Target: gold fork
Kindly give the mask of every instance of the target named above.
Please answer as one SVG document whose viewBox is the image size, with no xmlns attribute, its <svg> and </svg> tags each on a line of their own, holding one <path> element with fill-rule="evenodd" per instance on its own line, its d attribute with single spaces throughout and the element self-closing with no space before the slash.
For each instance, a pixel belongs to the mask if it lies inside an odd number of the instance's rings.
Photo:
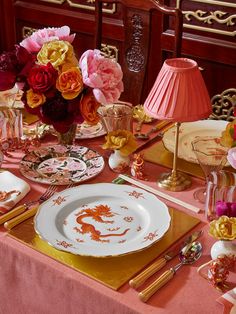
<svg viewBox="0 0 236 314">
<path fill-rule="evenodd" d="M 4 217 L 4 222 L 5 220 L 4 227 L 9 230 L 10 230 L 15 226 L 27 219 L 35 215 L 37 211 L 39 204 L 40 204 L 50 198 L 56 192 L 57 188 L 58 187 L 54 185 L 50 185 L 42 195 L 36 200 L 28 202 L 25 204 L 19 206 L 10 212 L 9 212 L 7 217 Z M 37 204 L 30 209 L 27 208 L 35 204 Z M 4 215 L 5 216 L 8 214 Z"/>
</svg>

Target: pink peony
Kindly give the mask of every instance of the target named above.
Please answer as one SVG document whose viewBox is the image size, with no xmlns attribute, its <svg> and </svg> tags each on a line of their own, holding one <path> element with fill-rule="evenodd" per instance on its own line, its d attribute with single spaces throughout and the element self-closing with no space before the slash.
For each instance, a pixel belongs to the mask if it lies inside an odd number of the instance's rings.
<svg viewBox="0 0 236 314">
<path fill-rule="evenodd" d="M 236 169 L 236 147 L 232 147 L 234 148 L 229 149 L 227 157 L 227 159 L 231 166 Z"/>
<path fill-rule="evenodd" d="M 100 51 L 95 49 L 96 50 L 87 50 L 81 57 L 79 63 L 82 72 L 83 80 L 84 84 L 92 88 L 93 88 L 93 93 L 97 101 L 102 104 L 115 103 L 119 98 L 122 91 L 123 93 L 124 88 L 122 80 L 123 76 L 122 70 L 119 64 L 113 60 L 109 58 L 102 56 Z"/>
<path fill-rule="evenodd" d="M 40 50 L 44 43 L 55 40 L 62 40 L 67 41 L 70 43 L 72 43 L 74 39 L 75 35 L 75 34 L 70 35 L 70 29 L 67 25 L 59 28 L 47 28 L 41 29 L 35 32 L 30 36 L 24 39 L 20 44 L 22 46 L 28 50 L 30 52 L 37 52 Z"/>
</svg>

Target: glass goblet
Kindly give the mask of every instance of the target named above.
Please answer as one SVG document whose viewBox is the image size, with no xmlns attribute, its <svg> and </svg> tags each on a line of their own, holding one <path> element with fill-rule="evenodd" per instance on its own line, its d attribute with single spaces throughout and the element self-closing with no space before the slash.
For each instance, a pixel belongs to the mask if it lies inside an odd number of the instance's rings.
<svg viewBox="0 0 236 314">
<path fill-rule="evenodd" d="M 198 162 L 202 169 L 205 175 L 206 183 L 211 172 L 214 171 L 216 172 L 221 170 L 225 165 L 227 160 L 227 156 L 228 148 L 221 145 L 220 143 L 220 139 L 215 137 L 197 137 L 192 143 L 192 148 L 194 152 Z M 206 188 L 199 188 L 194 194 L 194 198 L 200 202 L 205 204 L 206 192 Z"/>
</svg>

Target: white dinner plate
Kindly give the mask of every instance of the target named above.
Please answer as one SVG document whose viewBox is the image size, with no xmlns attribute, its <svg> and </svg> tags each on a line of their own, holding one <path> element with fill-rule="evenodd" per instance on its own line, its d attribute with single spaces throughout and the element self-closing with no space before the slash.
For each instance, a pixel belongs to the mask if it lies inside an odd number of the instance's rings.
<svg viewBox="0 0 236 314">
<path fill-rule="evenodd" d="M 34 220 L 36 231 L 42 239 L 57 249 L 84 256 L 103 257 L 123 255 L 141 250 L 151 245 L 162 238 L 169 228 L 171 220 L 167 206 L 152 194 L 141 189 L 126 185 L 118 185 L 110 183 L 99 183 L 97 184 L 86 184 L 71 188 L 55 194 L 47 201 L 40 205 L 38 212 Z"/>
<path fill-rule="evenodd" d="M 178 153 L 178 157 L 185 160 L 195 163 L 198 163 L 197 159 L 194 152 L 193 153 L 191 142 L 199 137 L 209 136 L 219 138 L 221 137 L 221 133 L 225 130 L 228 121 L 218 120 L 203 120 L 199 121 L 182 123 L 180 126 L 179 140 Z M 174 153 L 175 141 L 175 137 L 176 127 L 174 126 L 164 133 L 163 140 L 164 145 L 167 150 Z"/>
<path fill-rule="evenodd" d="M 71 146 L 56 145 L 52 146 L 43 146 L 28 153 L 21 160 L 19 169 L 24 176 L 30 180 L 45 184 L 64 185 L 72 183 L 77 183 L 85 181 L 99 174 L 103 169 L 105 164 L 102 156 L 97 152 L 89 148 L 82 146 Z"/>
</svg>

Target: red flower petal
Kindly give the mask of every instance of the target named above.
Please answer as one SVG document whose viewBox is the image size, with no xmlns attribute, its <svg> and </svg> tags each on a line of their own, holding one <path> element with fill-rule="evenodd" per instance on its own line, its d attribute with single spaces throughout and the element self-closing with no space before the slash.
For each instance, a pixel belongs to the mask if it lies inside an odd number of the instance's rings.
<svg viewBox="0 0 236 314">
<path fill-rule="evenodd" d="M 9 89 L 13 88 L 15 84 L 16 76 L 14 72 L 6 71 L 1 71 L 0 69 L 0 91 L 8 90 Z"/>
</svg>

